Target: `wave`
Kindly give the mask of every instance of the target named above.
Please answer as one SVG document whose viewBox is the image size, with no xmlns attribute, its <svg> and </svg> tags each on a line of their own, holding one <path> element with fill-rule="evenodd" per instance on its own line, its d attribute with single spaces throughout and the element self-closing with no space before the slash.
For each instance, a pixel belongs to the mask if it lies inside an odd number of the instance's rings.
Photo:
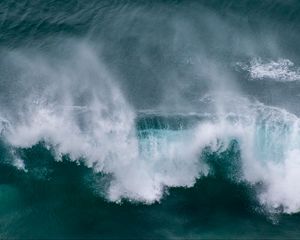
<svg viewBox="0 0 300 240">
<path fill-rule="evenodd" d="M 289 49 L 280 47 L 281 37 L 274 37 L 275 31 L 266 32 L 260 37 L 236 10 L 232 1 L 230 6 L 209 4 L 173 5 L 169 8 L 164 5 L 142 6 L 138 4 L 128 4 L 123 8 L 112 6 L 110 13 L 96 5 L 88 11 L 94 17 L 81 24 L 74 24 L 70 32 L 76 33 L 76 29 L 89 35 L 79 39 L 54 34 L 61 25 L 56 23 L 67 19 L 80 20 L 73 16 L 62 19 L 57 15 L 49 14 L 46 22 L 33 21 L 33 26 L 37 25 L 36 32 L 41 33 L 39 27 L 50 24 L 49 31 L 40 38 L 35 37 L 35 31 L 25 31 L 29 25 L 19 29 L 26 33 L 23 40 L 27 43 L 26 48 L 16 39 L 18 44 L 1 49 L 2 56 L 0 72 L 0 118 L 1 140 L 6 149 L 5 159 L 21 171 L 32 172 L 19 153 L 19 149 L 30 149 L 40 143 L 52 151 L 57 161 L 68 159 L 85 165 L 95 172 L 110 176 L 104 195 L 109 201 L 120 202 L 125 199 L 150 204 L 161 201 L 169 188 L 181 187 L 192 188 L 199 178 L 204 178 L 214 172 L 208 153 L 224 155 L 233 145 L 238 163 L 233 170 L 227 160 L 222 163 L 227 177 L 238 183 L 245 182 L 255 188 L 257 198 L 261 206 L 272 212 L 281 211 L 288 213 L 298 212 L 300 207 L 300 194 L 297 185 L 300 168 L 298 159 L 300 148 L 299 117 L 286 109 L 292 105 L 276 107 L 254 98 L 262 92 L 261 86 L 252 86 L 257 81 L 245 81 L 244 73 L 249 74 L 251 79 L 270 79 L 274 81 L 297 82 L 299 78 L 299 69 L 293 62 L 280 56 L 290 55 Z M 16 36 L 19 30 L 9 26 L 11 22 L 17 26 L 24 26 L 18 17 L 15 24 L 14 17 L 7 13 L 6 17 L 12 19 L 5 27 Z M 272 18 L 274 10 L 270 9 L 269 17 L 259 18 L 259 29 L 263 30 Z M 295 28 L 286 40 L 289 44 L 296 40 L 298 35 Z M 230 64 L 237 62 L 242 70 L 240 76 Z M 279 29 L 286 31 L 284 22 L 275 22 Z M 254 56 L 253 60 L 245 64 L 243 60 Z M 228 10 L 230 14 L 225 19 L 222 13 Z M 86 13 L 83 9 L 78 16 Z M 240 37 L 232 39 L 233 34 Z M 27 42 L 28 38 L 37 40 Z M 261 59 L 280 59 L 275 61 Z M 295 18 L 299 15 L 288 15 Z"/>
<path fill-rule="evenodd" d="M 191 163 L 191 169 L 197 169 L 197 164 L 201 165 L 202 169 L 195 174 L 191 170 L 187 176 L 193 175 L 195 179 L 199 177 L 199 173 L 206 175 L 210 170 L 205 159 L 199 160 L 200 155 L 207 147 L 216 154 L 220 154 L 228 150 L 233 140 L 237 142 L 241 157 L 239 173 L 236 182 L 245 181 L 254 186 L 260 185 L 257 191 L 259 201 L 272 212 L 281 208 L 288 213 L 297 212 L 300 204 L 296 202 L 299 197 L 296 184 L 299 174 L 298 170 L 299 164 L 299 120 L 296 116 L 278 108 L 269 107 L 259 103 L 247 105 L 242 107 L 247 109 L 247 114 L 232 113 L 217 117 L 213 120 L 210 118 L 204 121 L 200 121 L 195 128 L 188 130 L 179 130 L 174 133 L 173 130 L 156 130 L 150 129 L 146 137 L 147 141 L 142 140 L 144 151 L 153 159 L 152 153 L 157 154 L 158 151 L 163 157 L 162 162 L 167 160 L 171 155 L 171 159 L 180 159 L 184 166 Z M 184 167 L 177 163 L 180 169 L 184 172 Z M 188 153 L 192 153 L 190 158 L 187 157 Z M 229 164 L 225 160 L 223 164 Z M 180 155 L 183 150 L 184 154 Z"/>
<path fill-rule="evenodd" d="M 223 154 L 235 141 L 240 156 L 238 169 L 227 173 L 228 177 L 234 173 L 234 182 L 245 182 L 257 188 L 257 197 L 261 204 L 270 211 L 298 212 L 300 207 L 300 192 L 297 187 L 300 165 L 299 157 L 300 151 L 300 122 L 297 116 L 279 108 L 267 106 L 259 102 L 242 97 L 206 95 L 206 103 L 218 106 L 217 111 L 206 113 L 162 113 L 154 111 L 135 112 L 128 103 L 114 79 L 89 49 L 82 47 L 77 56 L 85 60 L 86 65 L 77 65 L 77 74 L 71 73 L 65 65 L 63 70 L 52 68 L 51 64 L 33 61 L 33 67 L 39 66 L 39 74 L 51 76 L 54 85 L 46 85 L 39 99 L 36 91 L 19 102 L 26 110 L 19 108 L 17 118 L 14 111 L 3 111 L 1 138 L 12 151 L 12 163 L 21 170 L 30 171 L 15 150 L 30 148 L 41 142 L 54 151 L 55 157 L 59 162 L 66 155 L 73 161 L 80 161 L 95 171 L 110 175 L 111 179 L 106 190 L 105 197 L 111 201 L 120 202 L 123 198 L 150 204 L 160 200 L 164 195 L 167 187 L 193 187 L 197 179 L 212 174 L 211 166 L 204 153 L 208 150 L 215 154 Z M 80 83 L 82 92 L 73 93 L 71 88 Z M 65 79 L 62 86 L 57 86 L 56 79 Z M 25 72 L 31 77 L 30 64 Z M 45 101 L 45 96 L 56 96 L 54 100 L 48 97 Z M 70 73 L 72 77 L 72 81 L 68 81 Z M 59 94 L 62 87 L 64 94 Z M 93 89 L 87 87 L 92 83 Z M 81 75 L 85 76 L 83 82 Z M 77 105 L 80 99 L 81 105 Z M 53 77 L 50 73 L 55 73 Z"/>
</svg>

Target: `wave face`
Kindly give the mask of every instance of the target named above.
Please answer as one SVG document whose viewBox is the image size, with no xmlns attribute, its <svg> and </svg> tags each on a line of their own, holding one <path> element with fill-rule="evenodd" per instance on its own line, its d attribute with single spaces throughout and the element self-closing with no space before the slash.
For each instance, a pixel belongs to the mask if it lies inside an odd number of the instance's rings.
<svg viewBox="0 0 300 240">
<path fill-rule="evenodd" d="M 297 0 L 284 1 L 254 0 L 168 1 L 22 1 L 9 0 L 0 3 L 0 205 L 0 238 L 133 238 L 236 238 L 242 236 L 248 238 L 299 237 L 300 187 L 300 111 L 299 107 L 300 79 L 300 31 L 300 4 Z M 256 234 L 258 227 L 265 230 Z"/>
</svg>

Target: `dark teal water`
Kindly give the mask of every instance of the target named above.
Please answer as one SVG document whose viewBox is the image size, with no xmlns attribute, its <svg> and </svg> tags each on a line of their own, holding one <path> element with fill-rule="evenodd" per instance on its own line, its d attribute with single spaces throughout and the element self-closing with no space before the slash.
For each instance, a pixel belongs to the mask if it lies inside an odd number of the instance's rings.
<svg viewBox="0 0 300 240">
<path fill-rule="evenodd" d="M 149 206 L 139 203 L 131 203 L 127 201 L 121 204 L 107 202 L 91 188 L 94 176 L 90 169 L 69 161 L 56 162 L 49 151 L 40 144 L 30 149 L 22 150 L 22 154 L 29 169 L 28 173 L 21 173 L 9 165 L 1 164 L 1 232 L 3 237 L 32 238 L 77 238 L 107 238 L 111 239 L 128 238 L 208 238 L 273 238 L 277 239 L 288 238 L 297 238 L 299 218 L 297 214 L 290 216 L 269 216 L 255 208 L 259 206 L 253 196 L 254 192 L 251 187 L 243 183 L 237 184 L 231 179 L 227 177 L 228 173 L 238 167 L 232 161 L 238 155 L 233 148 L 219 157 L 209 153 L 205 158 L 213 164 L 214 173 L 198 181 L 192 189 L 177 188 L 168 190 L 162 201 Z M 224 160 L 229 163 L 224 170 Z M 106 176 L 102 176 L 104 184 Z"/>
<path fill-rule="evenodd" d="M 288 215 L 271 215 L 259 209 L 259 205 L 254 197 L 254 189 L 246 183 L 236 183 L 228 175 L 231 171 L 235 171 L 238 167 L 238 154 L 233 144 L 227 152 L 219 156 L 207 152 L 205 158 L 211 163 L 214 173 L 204 178 L 198 180 L 193 189 L 177 188 L 168 190 L 164 198 L 158 203 L 147 205 L 125 201 L 121 204 L 112 203 L 105 200 L 91 188 L 95 177 L 91 170 L 81 165 L 67 161 L 56 162 L 49 151 L 40 144 L 30 149 L 22 150 L 22 154 L 29 169 L 27 173 L 21 173 L 9 165 L 1 164 L 1 233 L 4 238 L 36 238 L 55 239 L 59 238 L 76 239 L 88 238 L 95 239 L 117 239 L 124 238 L 145 239 L 152 238 L 159 239 L 163 238 L 220 239 L 242 238 L 249 239 L 265 238 L 276 239 L 288 238 L 296 239 L 299 235 L 298 225 L 300 220 L 298 214 Z M 105 176 L 97 176 L 102 178 L 103 186 L 106 180 Z M 228 164 L 224 169 L 224 160 Z"/>
<path fill-rule="evenodd" d="M 300 145 L 299 119 L 300 67 L 300 0 L 275 0 L 125 1 L 1 0 L 0 6 L 0 239 L 298 239 L 300 235 L 300 196 L 297 183 L 300 179 L 300 165 L 298 161 Z M 282 59 L 290 62 L 282 65 Z"/>
</svg>

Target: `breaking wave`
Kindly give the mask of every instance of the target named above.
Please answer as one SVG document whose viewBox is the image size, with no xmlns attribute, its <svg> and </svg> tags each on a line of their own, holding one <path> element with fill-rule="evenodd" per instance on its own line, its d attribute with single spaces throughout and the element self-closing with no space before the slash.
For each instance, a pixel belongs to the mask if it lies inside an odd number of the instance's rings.
<svg viewBox="0 0 300 240">
<path fill-rule="evenodd" d="M 59 162 L 66 154 L 69 160 L 80 162 L 98 172 L 111 176 L 104 194 L 108 200 L 119 202 L 123 199 L 143 202 L 148 204 L 161 200 L 169 187 L 193 187 L 197 179 L 211 174 L 210 162 L 204 156 L 207 151 L 217 154 L 225 153 L 234 142 L 239 160 L 238 168 L 227 173 L 227 178 L 233 178 L 236 183 L 245 182 L 256 189 L 258 199 L 262 206 L 273 212 L 278 210 L 290 213 L 300 211 L 300 192 L 296 186 L 300 175 L 300 122 L 297 116 L 282 109 L 265 105 L 255 100 L 240 96 L 233 96 L 218 92 L 208 95 L 200 99 L 199 111 L 191 112 L 176 112 L 170 113 L 152 110 L 144 111 L 135 111 L 128 102 L 114 76 L 93 52 L 91 48 L 83 44 L 74 47 L 75 57 L 63 59 L 59 64 L 41 57 L 31 58 L 24 53 L 16 52 L 7 55 L 10 60 L 10 67 L 17 69 L 15 78 L 26 85 L 19 96 L 14 96 L 14 107 L 2 105 L 1 116 L 1 132 L 2 140 L 11 151 L 11 163 L 21 170 L 30 172 L 17 150 L 30 148 L 42 142 L 51 150 Z M 216 109 L 210 112 L 204 112 L 200 109 Z"/>
</svg>

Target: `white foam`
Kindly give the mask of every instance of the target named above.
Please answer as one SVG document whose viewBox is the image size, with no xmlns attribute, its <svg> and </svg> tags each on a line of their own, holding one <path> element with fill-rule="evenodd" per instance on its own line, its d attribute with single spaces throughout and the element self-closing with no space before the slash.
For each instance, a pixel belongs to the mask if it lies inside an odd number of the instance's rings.
<svg viewBox="0 0 300 240">
<path fill-rule="evenodd" d="M 258 198 L 262 205 L 271 211 L 276 211 L 278 208 L 287 213 L 299 212 L 300 208 L 300 188 L 296 187 L 300 179 L 300 119 L 296 116 L 284 110 L 273 107 L 269 107 L 259 103 L 248 104 L 248 111 L 241 113 L 248 116 L 246 120 L 236 115 L 236 121 L 226 121 L 222 123 L 223 127 L 219 123 L 211 127 L 212 131 L 215 132 L 215 137 L 224 140 L 232 138 L 236 139 L 240 142 L 242 161 L 242 175 L 240 180 L 249 182 L 254 185 L 263 183 L 263 190 L 258 190 Z"/>
<path fill-rule="evenodd" d="M 300 68 L 295 66 L 293 62 L 288 59 L 280 59 L 276 61 L 272 60 L 268 61 L 264 61 L 260 58 L 253 58 L 255 59 L 251 60 L 249 64 L 238 63 L 239 66 L 244 70 L 249 72 L 251 79 L 255 80 L 256 79 L 260 80 L 263 79 L 270 79 L 276 81 L 282 82 L 286 82 L 299 81 L 300 79 Z"/>
<path fill-rule="evenodd" d="M 23 160 L 21 158 L 15 157 L 13 161 L 13 167 L 14 165 L 17 169 L 27 172 L 27 169 L 25 168 L 25 164 Z"/>
</svg>

